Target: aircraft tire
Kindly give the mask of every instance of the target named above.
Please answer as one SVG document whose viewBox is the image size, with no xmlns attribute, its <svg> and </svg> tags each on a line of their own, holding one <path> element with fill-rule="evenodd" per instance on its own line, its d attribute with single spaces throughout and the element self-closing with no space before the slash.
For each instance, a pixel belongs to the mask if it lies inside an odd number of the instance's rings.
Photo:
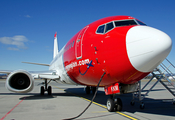
<svg viewBox="0 0 175 120">
<path fill-rule="evenodd" d="M 106 107 L 107 105 L 107 109 L 109 112 L 113 112 L 114 111 L 115 103 L 114 105 L 114 100 L 110 98 L 107 100 Z"/>
<path fill-rule="evenodd" d="M 41 86 L 40 90 L 40 94 L 43 95 L 44 95 L 44 86 Z"/>
<path fill-rule="evenodd" d="M 116 99 L 118 100 L 114 102 L 115 106 L 114 111 L 121 111 L 122 109 L 122 100 L 119 98 Z"/>
<path fill-rule="evenodd" d="M 48 95 L 51 95 L 52 93 L 52 87 L 50 86 L 48 86 Z"/>
</svg>

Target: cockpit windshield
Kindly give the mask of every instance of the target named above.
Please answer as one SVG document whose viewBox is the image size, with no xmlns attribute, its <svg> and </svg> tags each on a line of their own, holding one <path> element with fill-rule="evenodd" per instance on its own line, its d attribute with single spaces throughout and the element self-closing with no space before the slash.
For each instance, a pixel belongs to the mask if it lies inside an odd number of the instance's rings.
<svg viewBox="0 0 175 120">
<path fill-rule="evenodd" d="M 126 26 L 135 25 L 146 25 L 146 24 L 138 20 L 134 19 L 129 19 L 131 20 L 125 20 L 117 21 L 113 21 L 109 23 L 104 24 L 99 26 L 96 32 L 98 34 L 102 34 L 107 33 L 107 32 L 112 30 L 113 28 L 118 27 Z"/>
<path fill-rule="evenodd" d="M 137 25 L 136 21 L 134 20 L 125 20 L 121 21 L 115 21 L 115 25 L 116 27 L 123 26 Z"/>
<path fill-rule="evenodd" d="M 141 25 L 146 25 L 146 24 L 138 20 L 135 20 Z"/>
</svg>

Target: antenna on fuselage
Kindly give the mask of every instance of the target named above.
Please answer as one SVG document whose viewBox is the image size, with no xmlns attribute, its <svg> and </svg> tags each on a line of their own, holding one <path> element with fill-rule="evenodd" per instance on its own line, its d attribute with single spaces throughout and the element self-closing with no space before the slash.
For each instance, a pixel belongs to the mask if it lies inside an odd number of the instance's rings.
<svg viewBox="0 0 175 120">
<path fill-rule="evenodd" d="M 57 36 L 57 32 L 55 32 L 54 39 L 54 47 L 53 54 L 53 58 L 55 58 L 58 53 L 58 47 Z"/>
</svg>

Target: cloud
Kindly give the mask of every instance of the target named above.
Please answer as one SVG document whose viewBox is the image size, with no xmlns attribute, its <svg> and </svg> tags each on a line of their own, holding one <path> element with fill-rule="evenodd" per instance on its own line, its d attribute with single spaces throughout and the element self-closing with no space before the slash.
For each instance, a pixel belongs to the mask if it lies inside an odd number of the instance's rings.
<svg viewBox="0 0 175 120">
<path fill-rule="evenodd" d="M 23 17 L 30 18 L 32 17 L 30 15 L 26 15 Z"/>
<path fill-rule="evenodd" d="M 15 35 L 17 36 L 9 37 L 2 37 L 0 38 L 0 42 L 4 44 L 16 46 L 17 47 L 8 47 L 8 50 L 14 50 L 27 49 L 27 48 L 24 43 L 27 42 L 28 42 L 28 40 L 25 36 L 21 35 Z"/>
<path fill-rule="evenodd" d="M 19 51 L 19 48 L 8 47 L 7 49 L 9 50 L 18 51 Z"/>
</svg>

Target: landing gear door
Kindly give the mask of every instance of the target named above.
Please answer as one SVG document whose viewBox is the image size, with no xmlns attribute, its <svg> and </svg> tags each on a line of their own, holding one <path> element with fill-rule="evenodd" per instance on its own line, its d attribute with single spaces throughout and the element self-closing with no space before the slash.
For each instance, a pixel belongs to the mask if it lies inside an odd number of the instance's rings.
<svg viewBox="0 0 175 120">
<path fill-rule="evenodd" d="M 75 55 L 77 60 L 82 58 L 82 46 L 83 44 L 82 43 L 84 35 L 89 26 L 87 26 L 83 28 L 79 34 L 76 41 L 75 51 Z"/>
</svg>

